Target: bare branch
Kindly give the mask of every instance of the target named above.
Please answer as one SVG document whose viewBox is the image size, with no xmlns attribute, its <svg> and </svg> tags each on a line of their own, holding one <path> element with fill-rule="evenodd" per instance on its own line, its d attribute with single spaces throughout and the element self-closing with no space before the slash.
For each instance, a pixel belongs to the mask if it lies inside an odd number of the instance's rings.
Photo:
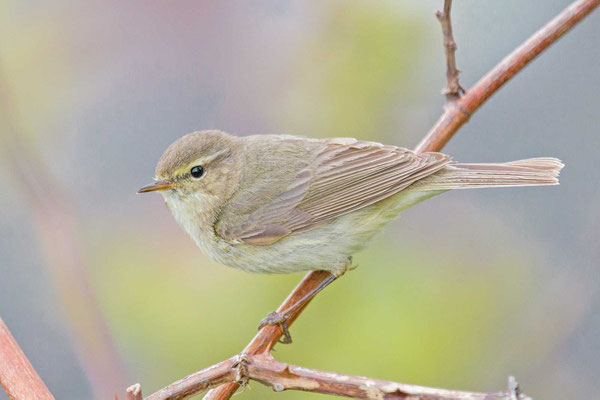
<svg viewBox="0 0 600 400">
<path fill-rule="evenodd" d="M 196 394 L 209 387 L 217 385 L 225 379 L 230 381 L 245 382 L 249 380 L 254 380 L 272 388 L 276 392 L 287 390 L 296 390 L 343 396 L 351 398 L 382 399 L 386 398 L 418 400 L 461 400 L 528 399 L 525 395 L 518 393 L 514 385 L 505 391 L 490 393 L 471 392 L 442 389 L 413 385 L 317 370 L 288 364 L 277 361 L 268 354 L 254 356 L 244 355 L 229 360 L 214 367 L 197 372 L 151 396 L 145 400 L 173 400 Z M 186 380 L 192 380 L 200 383 L 192 393 Z"/>
<path fill-rule="evenodd" d="M 453 31 L 451 21 L 451 12 L 452 0 L 445 0 L 443 12 L 439 11 L 436 12 L 436 16 L 441 23 L 446 61 L 447 71 L 446 69 L 447 82 L 447 86 L 442 92 L 450 102 L 457 99 L 466 92 L 459 82 L 459 75 L 460 71 L 456 65 L 455 53 L 457 48 L 457 46 L 453 36 Z"/>
<path fill-rule="evenodd" d="M 274 346 L 280 339 L 283 333 L 279 325 L 267 325 L 262 328 L 243 351 L 243 354 L 254 355 L 270 352 Z M 310 292 L 329 276 L 329 272 L 325 271 L 312 271 L 307 274 L 288 296 L 276 311 L 282 311 L 287 309 Z M 203 400 L 224 399 L 228 399 L 236 392 L 239 387 L 238 383 L 229 383 L 210 391 Z M 295 320 L 305 307 L 293 311 L 291 316 L 287 323 L 288 327 L 292 325 Z"/>
<path fill-rule="evenodd" d="M 0 384 L 11 399 L 53 400 L 54 398 L 25 355 L 1 318 L 0 319 Z"/>
<path fill-rule="evenodd" d="M 600 4 L 600 0 L 577 0 L 541 29 L 485 76 L 461 98 L 450 103 L 441 118 L 416 148 L 420 152 L 441 150 L 447 142 L 454 134 L 483 103 L 509 79 L 517 73 L 536 56 L 557 40 L 567 31 L 588 15 Z M 281 329 L 277 326 L 265 326 L 258 333 L 242 353 L 254 363 L 247 363 L 247 378 L 255 379 L 276 388 L 319 391 L 314 388 L 300 385 L 298 379 L 307 379 L 300 372 L 310 373 L 311 379 L 320 385 L 319 374 L 345 377 L 357 379 L 367 379 L 288 366 L 282 363 L 277 364 L 286 366 L 281 373 L 288 377 L 286 382 L 268 380 L 267 372 L 271 369 L 256 363 L 256 359 L 264 360 L 282 335 Z M 229 382 L 209 392 L 203 399 L 229 399 L 240 386 L 231 376 L 231 368 L 227 369 L 223 364 L 232 361 L 229 360 L 191 375 L 173 384 L 150 396 L 146 400 L 171 399 L 183 399 L 214 385 L 216 381 Z M 284 310 L 308 293 L 326 279 L 329 273 L 324 271 L 315 271 L 307 274 L 279 308 L 278 311 Z M 413 399 L 451 399 L 477 399 L 486 397 L 433 397 L 429 391 L 442 390 L 387 382 L 396 386 L 399 391 L 406 390 L 403 397 L 401 392 L 390 394 L 388 398 L 406 398 L 411 394 Z M 495 394 L 496 398 L 525 399 L 516 385 L 505 392 Z M 220 371 L 213 378 L 208 379 L 206 374 L 216 368 Z M 482 394 L 463 392 L 443 391 L 447 395 L 451 393 L 462 393 L 466 395 L 477 396 Z M 296 311 L 288 322 L 288 326 L 298 317 L 302 309 Z M 286 387 L 290 380 L 298 386 Z M 263 366 L 260 374 L 256 369 L 258 364 Z M 351 392 L 334 393 L 347 396 Z M 239 367 L 235 373 L 240 378 Z M 368 382 L 384 382 L 369 379 Z M 448 9 L 449 16 L 449 2 L 445 2 Z M 410 392 L 411 388 L 417 392 Z"/>
<path fill-rule="evenodd" d="M 239 365 L 238 357 L 234 357 L 194 373 L 162 389 L 147 397 L 146 400 L 173 399 L 184 399 L 216 386 L 226 383 L 235 383 L 238 376 L 238 370 L 235 366 Z"/>
<path fill-rule="evenodd" d="M 416 146 L 416 151 L 420 152 L 431 151 L 439 151 L 462 125 L 467 122 L 471 115 L 504 84 L 521 70 L 538 55 L 589 14 L 600 4 L 600 0 L 579 0 L 574 2 L 557 16 L 534 34 L 527 41 L 505 58 L 466 92 L 464 96 L 448 105 L 444 113 L 422 141 Z"/>
</svg>

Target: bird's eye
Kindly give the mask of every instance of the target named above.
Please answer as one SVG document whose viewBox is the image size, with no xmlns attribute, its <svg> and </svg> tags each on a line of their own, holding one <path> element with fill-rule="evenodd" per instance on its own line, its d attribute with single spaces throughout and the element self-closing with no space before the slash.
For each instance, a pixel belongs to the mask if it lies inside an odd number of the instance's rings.
<svg viewBox="0 0 600 400">
<path fill-rule="evenodd" d="M 191 168 L 190 173 L 193 178 L 197 179 L 201 178 L 204 174 L 205 170 L 203 166 L 195 166 Z"/>
</svg>

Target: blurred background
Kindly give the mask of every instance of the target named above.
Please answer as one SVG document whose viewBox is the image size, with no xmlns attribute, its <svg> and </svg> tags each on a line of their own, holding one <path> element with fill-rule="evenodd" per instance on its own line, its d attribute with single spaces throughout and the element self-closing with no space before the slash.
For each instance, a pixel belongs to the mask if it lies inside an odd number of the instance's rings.
<svg viewBox="0 0 600 400">
<path fill-rule="evenodd" d="M 302 276 L 251 275 L 211 263 L 175 223 L 159 195 L 136 196 L 136 189 L 151 181 L 156 161 L 168 144 L 189 131 L 216 128 L 240 135 L 282 133 L 319 137 L 348 136 L 413 148 L 437 119 L 444 103 L 445 67 L 440 28 L 433 11 L 442 7 L 442 0 L 193 2 L 189 1 L 1 1 L 0 10 L 0 314 L 57 399 L 108 399 L 138 381 L 147 395 L 183 376 L 238 353 L 255 333 L 258 322 L 281 302 Z M 509 374 L 515 374 L 526 393 L 540 399 L 591 398 L 600 391 L 600 297 L 600 155 L 599 115 L 600 99 L 600 13 L 594 13 L 497 93 L 443 150 L 463 162 L 505 161 L 537 156 L 557 156 L 567 164 L 558 187 L 458 191 L 439 196 L 405 212 L 354 259 L 359 267 L 320 294 L 292 328 L 294 345 L 276 347 L 276 358 L 303 366 L 417 384 L 480 391 L 502 390 Z M 453 17 L 462 85 L 468 87 L 568 4 L 569 0 L 462 1 L 454 4 Z M 240 398 L 324 398 L 313 393 L 278 393 L 253 382 Z"/>
</svg>

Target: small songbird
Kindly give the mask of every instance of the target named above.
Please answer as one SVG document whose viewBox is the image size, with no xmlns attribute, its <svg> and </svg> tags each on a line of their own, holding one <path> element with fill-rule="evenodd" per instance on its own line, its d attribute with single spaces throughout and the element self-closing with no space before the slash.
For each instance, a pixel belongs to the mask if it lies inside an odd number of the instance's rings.
<svg viewBox="0 0 600 400">
<path fill-rule="evenodd" d="M 563 164 L 557 158 L 537 158 L 501 163 L 465 164 L 454 162 L 450 156 L 435 152 L 417 153 L 403 148 L 349 138 L 314 139 L 281 135 L 264 135 L 237 137 L 220 131 L 212 130 L 188 134 L 170 145 L 159 160 L 155 175 L 156 182 L 140 189 L 138 193 L 160 191 L 178 223 L 210 258 L 220 263 L 246 271 L 265 273 L 292 273 L 313 270 L 331 271 L 331 276 L 306 298 L 282 313 L 270 313 L 262 324 L 281 324 L 288 343 L 290 339 L 285 323 L 292 309 L 300 307 L 320 290 L 344 273 L 350 265 L 351 256 L 366 245 L 370 239 L 399 213 L 412 205 L 451 189 L 522 186 L 556 185 Z"/>
</svg>

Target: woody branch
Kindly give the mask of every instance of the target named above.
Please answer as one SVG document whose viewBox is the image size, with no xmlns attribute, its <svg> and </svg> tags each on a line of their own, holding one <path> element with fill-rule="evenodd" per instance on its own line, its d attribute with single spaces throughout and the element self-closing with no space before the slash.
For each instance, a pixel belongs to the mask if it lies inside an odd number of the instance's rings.
<svg viewBox="0 0 600 400">
<path fill-rule="evenodd" d="M 232 358 L 191 375 L 162 389 L 147 398 L 147 400 L 170 399 L 184 399 L 216 385 L 220 385 L 205 395 L 204 400 L 229 399 L 247 379 L 253 379 L 269 385 L 274 388 L 292 389 L 334 394 L 357 398 L 373 398 L 378 393 L 353 392 L 351 387 L 327 391 L 321 390 L 328 381 L 319 378 L 319 376 L 335 376 L 355 382 L 365 378 L 355 377 L 291 366 L 274 361 L 269 354 L 272 349 L 282 335 L 282 329 L 278 326 L 269 325 L 262 328 L 241 353 L 247 368 L 240 372 L 239 364 L 234 368 L 223 363 L 234 362 Z M 442 116 L 415 149 L 416 152 L 439 151 L 480 106 L 494 93 L 538 55 L 600 5 L 600 0 L 577 0 L 555 17 L 497 65 L 462 96 L 448 103 Z M 276 311 L 281 311 L 288 308 L 326 279 L 329 273 L 322 271 L 315 271 L 307 274 Z M 405 388 L 418 388 L 423 392 L 411 394 L 413 399 L 475 399 L 487 397 L 474 397 L 482 393 L 450 391 L 443 389 L 425 388 L 390 382 L 386 383 Z M 490 398 L 518 399 L 527 397 L 519 393 L 518 387 L 512 380 L 508 391 L 494 394 L 484 394 Z M 450 1 L 446 1 L 444 9 L 447 19 L 441 17 L 442 27 L 446 22 L 450 25 Z M 449 46 L 445 45 L 448 66 L 456 68 L 454 59 L 448 60 L 448 53 L 454 58 L 454 50 L 448 52 Z M 265 366 L 266 360 L 272 365 L 285 366 L 278 374 Z M 409 395 L 398 392 L 382 396 L 386 398 L 407 398 Z M 293 312 L 288 322 L 290 326 L 303 310 L 303 307 Z M 231 378 L 233 368 L 241 379 Z M 208 375 L 218 373 L 216 378 L 212 378 Z M 296 386 L 285 387 L 293 381 Z M 456 80 L 458 85 L 458 69 L 456 71 Z M 270 370 L 269 379 L 264 378 Z M 368 380 L 372 382 L 385 382 L 383 381 Z M 309 382 L 302 385 L 298 382 Z M 442 30 L 446 38 L 446 30 Z M 299 372 L 307 373 L 302 376 Z M 449 397 L 451 393 L 456 397 Z"/>
<path fill-rule="evenodd" d="M 428 400 L 484 400 L 509 399 L 512 395 L 514 399 L 526 399 L 526 396 L 519 393 L 517 385 L 509 380 L 509 388 L 505 391 L 494 393 L 485 393 L 458 391 L 445 389 L 440 389 L 373 379 L 369 378 L 316 370 L 292 365 L 275 360 L 269 353 L 257 355 L 243 355 L 237 356 L 216 365 L 195 373 L 149 396 L 146 400 L 173 399 L 180 399 L 184 392 L 186 397 L 197 392 L 187 392 L 190 388 L 189 382 L 193 382 L 198 390 L 214 387 L 226 380 L 243 384 L 250 380 L 254 380 L 272 388 L 276 392 L 287 390 L 296 390 L 358 398 L 377 399 L 391 398 L 395 399 Z M 140 387 L 133 385 L 132 391 Z"/>
</svg>

